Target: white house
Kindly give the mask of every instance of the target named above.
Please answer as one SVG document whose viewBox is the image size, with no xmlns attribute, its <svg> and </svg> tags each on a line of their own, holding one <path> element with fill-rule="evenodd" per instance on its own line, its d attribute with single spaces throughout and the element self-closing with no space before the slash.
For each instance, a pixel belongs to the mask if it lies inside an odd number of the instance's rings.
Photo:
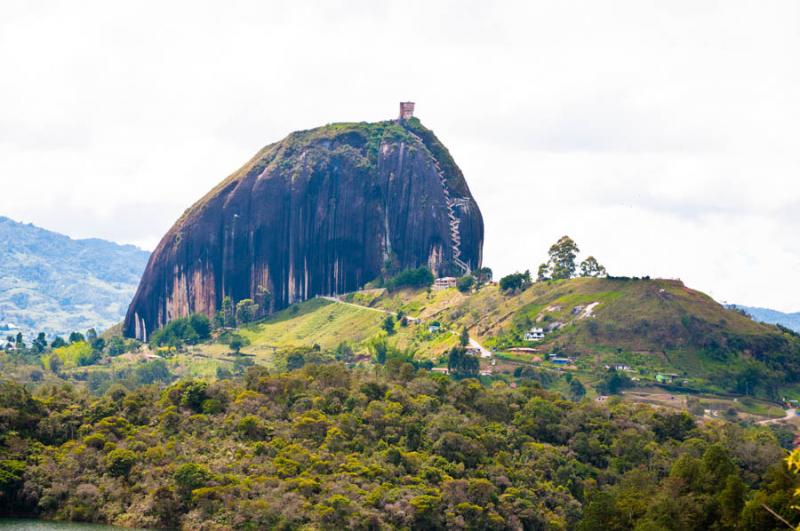
<svg viewBox="0 0 800 531">
<path fill-rule="evenodd" d="M 524 339 L 527 341 L 536 341 L 544 339 L 545 334 L 543 328 L 532 328 L 527 332 L 525 334 Z"/>
</svg>

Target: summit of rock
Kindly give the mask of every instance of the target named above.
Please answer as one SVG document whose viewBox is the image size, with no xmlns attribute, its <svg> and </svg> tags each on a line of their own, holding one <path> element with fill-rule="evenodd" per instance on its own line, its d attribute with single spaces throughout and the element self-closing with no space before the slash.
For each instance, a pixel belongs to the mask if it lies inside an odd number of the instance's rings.
<svg viewBox="0 0 800 531">
<path fill-rule="evenodd" d="M 483 235 L 482 216 L 463 175 L 444 145 L 416 117 L 373 123 L 339 123 L 292 133 L 282 140 L 269 145 L 189 208 L 165 235 L 151 257 L 125 320 L 124 334 L 142 339 L 171 320 L 192 313 L 215 314 L 226 296 L 235 302 L 251 298 L 259 304 L 262 315 L 312 297 L 353 291 L 387 271 L 427 266 L 437 275 L 459 274 L 481 266 Z"/>
</svg>

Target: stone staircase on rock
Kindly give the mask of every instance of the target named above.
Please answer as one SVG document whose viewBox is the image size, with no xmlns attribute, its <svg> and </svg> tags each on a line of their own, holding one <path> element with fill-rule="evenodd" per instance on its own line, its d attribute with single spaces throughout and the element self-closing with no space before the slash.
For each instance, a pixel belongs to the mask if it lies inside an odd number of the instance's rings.
<svg viewBox="0 0 800 531">
<path fill-rule="evenodd" d="M 445 175 L 438 161 L 434 159 L 434 164 L 446 201 L 448 216 L 449 229 L 451 241 L 452 261 L 461 271 L 465 275 L 471 273 L 471 268 L 469 264 L 461 259 L 461 237 L 459 228 L 460 220 L 456 212 L 455 206 L 467 206 L 467 201 L 462 198 L 453 199 L 450 194 Z M 422 138 L 406 127 L 406 131 L 421 144 L 424 145 Z"/>
</svg>

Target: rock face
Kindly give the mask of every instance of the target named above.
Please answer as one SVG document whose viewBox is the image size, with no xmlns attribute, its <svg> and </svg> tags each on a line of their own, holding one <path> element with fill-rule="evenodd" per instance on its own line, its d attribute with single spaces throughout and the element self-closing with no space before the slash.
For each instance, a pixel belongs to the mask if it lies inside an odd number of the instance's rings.
<svg viewBox="0 0 800 531">
<path fill-rule="evenodd" d="M 382 271 L 427 266 L 437 275 L 458 274 L 481 265 L 483 234 L 483 219 L 459 168 L 433 133 L 415 118 L 401 121 L 337 124 L 291 134 L 282 141 L 265 147 L 249 162 L 188 209 L 164 237 L 152 255 L 124 321 L 124 334 L 146 340 L 151 332 L 173 319 L 197 312 L 213 316 L 227 295 L 235 302 L 247 298 L 260 302 L 262 315 L 318 295 L 331 295 L 355 290 L 381 275 Z"/>
</svg>

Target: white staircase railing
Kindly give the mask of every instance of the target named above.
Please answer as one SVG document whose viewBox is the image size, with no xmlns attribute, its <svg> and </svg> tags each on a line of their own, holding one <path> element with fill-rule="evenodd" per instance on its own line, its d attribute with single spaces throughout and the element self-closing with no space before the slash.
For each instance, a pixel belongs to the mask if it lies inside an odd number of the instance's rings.
<svg viewBox="0 0 800 531">
<path fill-rule="evenodd" d="M 438 161 L 434 159 L 434 165 L 441 184 L 446 203 L 449 224 L 451 244 L 452 258 L 453 263 L 462 270 L 463 275 L 471 273 L 471 266 L 460 258 L 461 254 L 460 219 L 457 215 L 455 209 L 456 205 L 463 205 L 464 199 L 452 199 L 447 184 L 445 175 Z M 422 139 L 410 129 L 406 129 L 412 137 L 424 145 Z"/>
</svg>

